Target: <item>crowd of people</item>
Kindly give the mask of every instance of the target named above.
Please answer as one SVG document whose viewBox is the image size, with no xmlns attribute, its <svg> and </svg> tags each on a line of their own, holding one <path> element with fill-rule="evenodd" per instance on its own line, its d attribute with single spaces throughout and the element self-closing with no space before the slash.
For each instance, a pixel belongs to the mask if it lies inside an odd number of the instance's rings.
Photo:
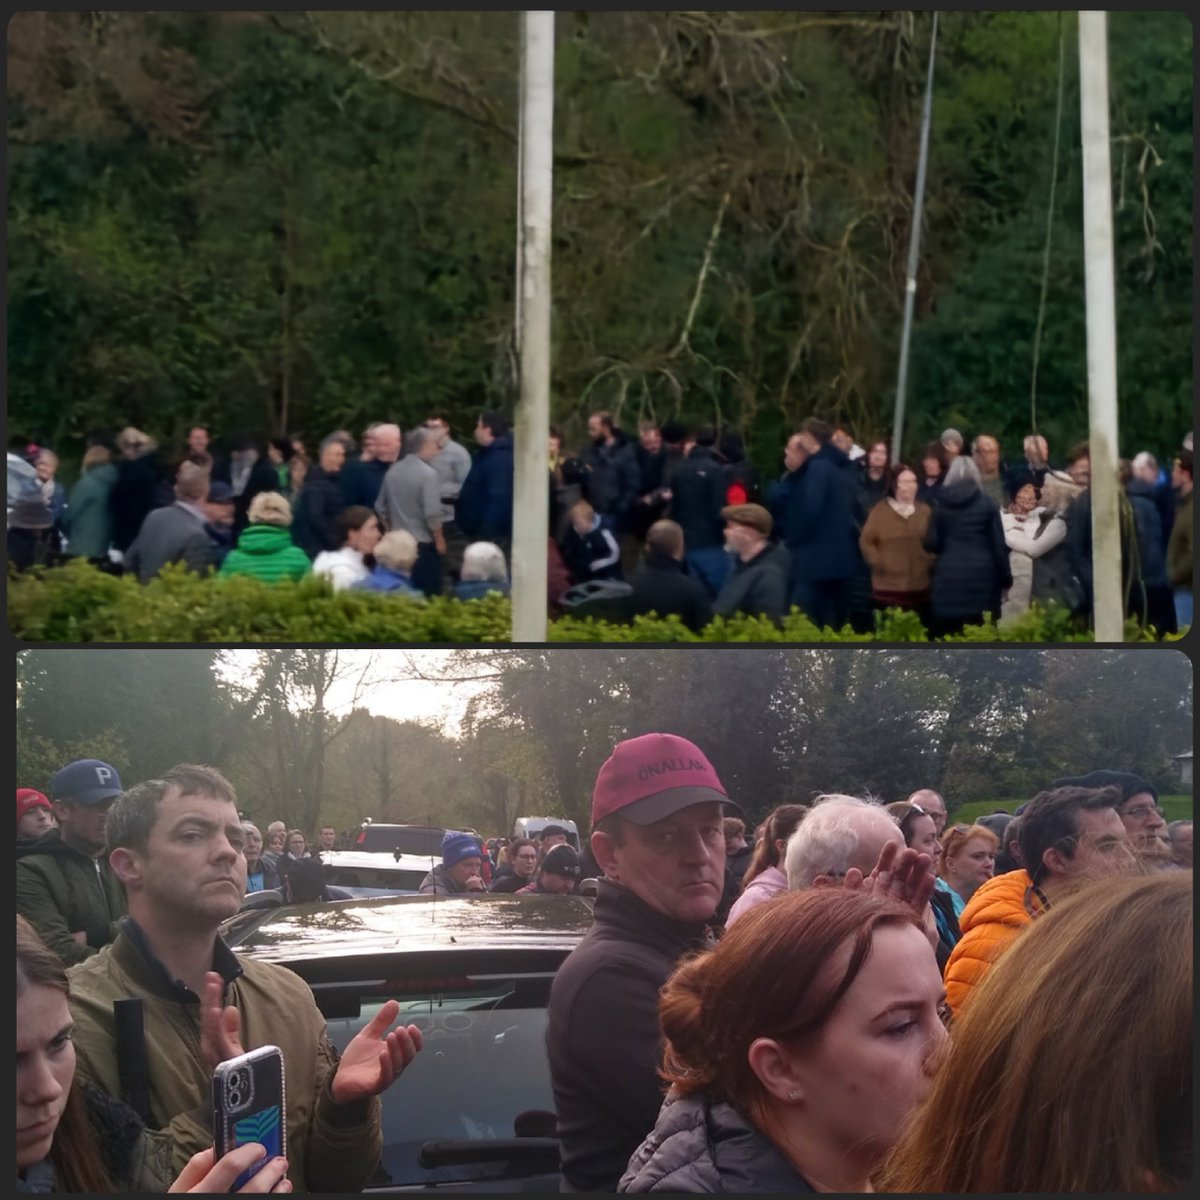
<svg viewBox="0 0 1200 1200">
<path fill-rule="evenodd" d="M 450 830 L 420 892 L 435 895 L 500 893 L 592 896 L 592 927 L 554 975 L 546 1036 L 565 1189 L 592 1192 L 783 1192 L 1184 1191 L 1191 1177 L 1192 821 L 1166 823 L 1154 784 L 1135 772 L 1103 770 L 1055 779 L 1024 805 L 956 825 L 943 795 L 925 787 L 896 802 L 834 793 L 776 807 L 752 831 L 702 748 L 679 736 L 656 732 L 618 742 L 593 785 L 590 839 L 576 850 L 565 827 L 548 823 L 536 839 Z M 423 1046 L 415 1026 L 392 1028 L 399 1006 L 389 1001 L 338 1057 L 306 984 L 286 969 L 232 953 L 218 932 L 250 891 L 282 886 L 286 903 L 321 897 L 321 856 L 346 839 L 328 824 L 313 839 L 277 820 L 263 833 L 241 813 L 232 785 L 212 767 L 183 765 L 126 789 L 111 763 L 80 759 L 61 768 L 47 790 L 17 790 L 18 1191 L 221 1190 L 264 1153 L 254 1146 L 214 1163 L 204 1097 L 210 1071 L 251 1041 L 283 1048 L 289 1089 L 287 1158 L 271 1160 L 245 1190 L 357 1190 L 381 1153 L 379 1098 Z M 120 1064 L 131 1048 L 113 1002 L 136 996 L 145 1008 L 146 1088 L 132 1096 Z M 1118 1121 L 1121 1137 L 1096 1137 L 1099 1120 Z"/>
<path fill-rule="evenodd" d="M 1025 436 L 1019 459 L 1006 463 L 998 438 L 981 432 L 968 444 L 954 428 L 924 447 L 918 459 L 893 464 L 886 439 L 870 440 L 864 450 L 846 427 L 811 417 L 786 441 L 781 478 L 763 481 L 735 432 L 642 421 L 634 438 L 603 410 L 588 416 L 588 444 L 573 453 L 555 428 L 549 439 L 548 603 L 550 610 L 625 619 L 642 613 L 676 617 L 696 632 L 716 617 L 742 613 L 779 622 L 795 605 L 819 626 L 869 632 L 884 609 L 913 610 L 933 637 L 953 634 L 970 623 L 1015 621 L 1035 603 L 1061 606 L 1085 625 L 1092 608 L 1091 460 L 1086 441 L 1056 460 L 1042 435 Z M 221 576 L 244 574 L 269 581 L 315 574 L 333 586 L 417 597 L 446 594 L 468 599 L 509 590 L 514 486 L 513 434 L 501 413 L 482 412 L 474 429 L 475 456 L 453 438 L 447 418 L 435 413 L 405 437 L 394 423 L 373 423 L 358 440 L 339 430 L 322 439 L 312 462 L 301 438 L 237 439 L 226 457 L 215 450 L 205 427 L 193 426 L 180 453 L 165 456 L 151 437 L 133 428 L 90 439 L 79 480 L 68 494 L 56 477 L 59 458 L 47 447 L 9 449 L 8 556 L 19 568 L 67 555 L 152 580 L 169 562 Z M 1145 450 L 1119 464 L 1123 610 L 1162 637 L 1191 624 L 1193 455 L 1190 433 L 1166 467 Z"/>
</svg>

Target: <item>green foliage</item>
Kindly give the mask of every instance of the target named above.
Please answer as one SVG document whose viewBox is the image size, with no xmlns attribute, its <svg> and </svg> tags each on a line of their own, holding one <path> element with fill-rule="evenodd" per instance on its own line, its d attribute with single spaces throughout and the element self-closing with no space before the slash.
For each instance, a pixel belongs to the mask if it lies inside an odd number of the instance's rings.
<svg viewBox="0 0 1200 1200">
<path fill-rule="evenodd" d="M 268 585 L 245 575 L 207 580 L 172 566 L 144 587 L 132 576 L 114 577 L 76 559 L 61 567 L 9 575 L 7 616 L 14 635 L 28 642 L 131 642 L 379 644 L 472 644 L 508 642 L 511 635 L 511 602 L 497 593 L 467 603 L 444 596 L 425 601 L 356 591 L 331 592 L 327 582 L 311 577 Z M 795 608 L 779 627 L 766 618 L 716 618 L 698 635 L 685 628 L 677 618 L 639 617 L 627 625 L 569 617 L 550 622 L 549 642 L 664 643 L 927 642 L 919 621 L 913 614 L 889 609 L 873 633 L 819 629 Z M 1014 622 L 971 627 L 946 642 L 1081 642 L 1093 640 L 1062 610 L 1033 610 Z M 1126 641 L 1148 638 L 1132 621 L 1126 628 Z"/>
<path fill-rule="evenodd" d="M 410 426 L 435 406 L 469 429 L 479 406 L 511 404 L 518 54 L 515 12 L 19 13 L 9 27 L 8 398 L 10 430 L 77 452 L 88 429 L 135 422 L 177 451 L 188 423 L 298 430 L 312 443 L 331 429 L 386 417 Z M 553 415 L 573 441 L 590 406 L 610 406 L 629 427 L 642 415 L 708 420 L 740 428 L 759 467 L 774 475 L 786 429 L 817 408 L 854 423 L 862 440 L 890 424 L 929 21 L 927 13 L 702 12 L 560 13 L 556 70 Z M 1028 401 L 1055 107 L 1059 19 L 1055 13 L 942 14 L 907 440 L 912 447 L 947 424 L 999 433 L 1011 458 L 1031 419 Z M 1171 450 L 1191 411 L 1192 190 L 1191 29 L 1183 13 L 1112 13 L 1110 39 L 1122 449 Z M 1075 21 L 1067 13 L 1062 147 L 1037 415 L 1056 452 L 1083 435 L 1086 423 Z"/>
</svg>

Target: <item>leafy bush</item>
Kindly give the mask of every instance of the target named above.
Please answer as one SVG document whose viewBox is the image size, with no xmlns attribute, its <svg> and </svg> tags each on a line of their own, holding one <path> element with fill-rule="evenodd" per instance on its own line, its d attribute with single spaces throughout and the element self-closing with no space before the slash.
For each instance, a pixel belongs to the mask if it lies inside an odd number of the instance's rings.
<svg viewBox="0 0 1200 1200">
<path fill-rule="evenodd" d="M 248 577 L 201 579 L 180 567 L 170 568 L 144 588 L 131 576 L 115 577 L 78 560 L 63 566 L 8 577 L 8 618 L 15 637 L 31 642 L 363 643 L 482 643 L 511 641 L 511 601 L 498 593 L 468 603 L 445 597 L 424 601 L 353 591 L 333 593 L 326 582 L 314 578 L 268 585 Z M 700 643 L 805 642 L 926 642 L 926 633 L 914 613 L 891 610 L 881 616 L 874 633 L 821 630 L 796 609 L 778 627 L 765 618 L 717 618 L 697 636 L 675 618 L 639 617 L 627 626 L 569 616 L 550 623 L 549 642 Z M 950 642 L 1076 642 L 1093 640 L 1064 611 L 1034 609 L 1013 624 L 973 626 Z M 1132 622 L 1126 628 L 1127 641 L 1145 637 Z"/>
</svg>

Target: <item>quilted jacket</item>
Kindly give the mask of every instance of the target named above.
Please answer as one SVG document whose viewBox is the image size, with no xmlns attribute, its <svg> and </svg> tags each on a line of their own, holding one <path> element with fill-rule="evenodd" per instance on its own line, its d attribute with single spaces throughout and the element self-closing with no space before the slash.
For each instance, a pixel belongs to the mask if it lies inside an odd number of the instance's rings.
<svg viewBox="0 0 1200 1200">
<path fill-rule="evenodd" d="M 967 904 L 959 920 L 962 936 L 952 952 L 946 966 L 944 976 L 948 1003 L 956 1018 L 960 1015 L 962 1007 L 972 990 L 1011 943 L 1042 909 L 1031 889 L 1032 881 L 1026 870 L 1022 869 L 996 876 L 980 887 Z"/>
</svg>

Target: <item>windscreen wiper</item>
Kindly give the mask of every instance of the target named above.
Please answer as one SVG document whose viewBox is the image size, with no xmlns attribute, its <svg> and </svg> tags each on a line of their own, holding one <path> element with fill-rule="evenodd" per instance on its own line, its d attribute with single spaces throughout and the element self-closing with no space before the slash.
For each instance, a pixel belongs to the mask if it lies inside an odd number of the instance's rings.
<svg viewBox="0 0 1200 1200">
<path fill-rule="evenodd" d="M 558 1171 L 560 1162 L 560 1145 L 557 1137 L 515 1137 L 494 1139 L 445 1139 L 422 1142 L 418 1155 L 418 1164 L 425 1169 L 444 1166 L 500 1162 L 519 1162 L 523 1164 L 543 1165 L 549 1170 Z"/>
</svg>

